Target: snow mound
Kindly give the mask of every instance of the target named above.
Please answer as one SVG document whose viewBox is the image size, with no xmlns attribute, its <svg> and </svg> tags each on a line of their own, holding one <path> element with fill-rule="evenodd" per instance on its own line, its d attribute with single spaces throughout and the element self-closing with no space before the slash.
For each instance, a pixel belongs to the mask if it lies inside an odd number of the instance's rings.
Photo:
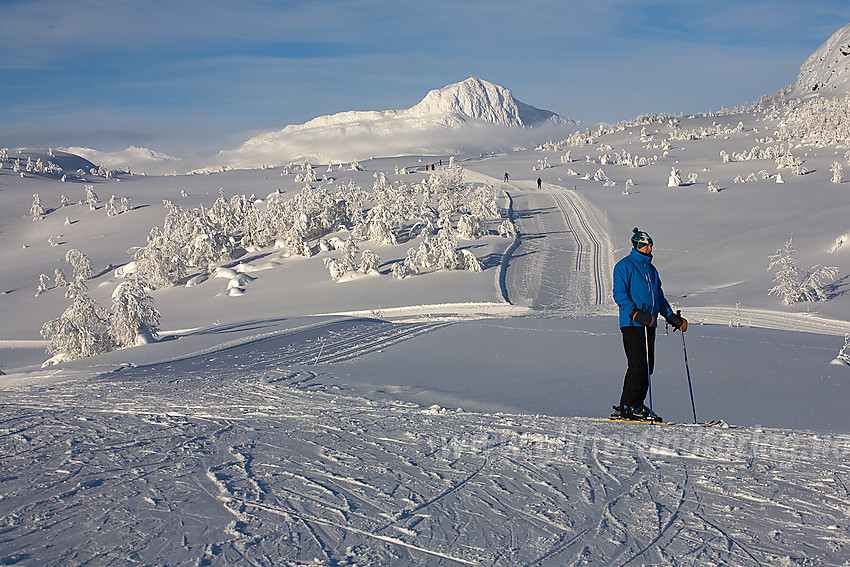
<svg viewBox="0 0 850 567">
<path fill-rule="evenodd" d="M 60 149 L 66 152 L 77 155 L 99 165 L 103 165 L 110 169 L 138 169 L 152 166 L 159 170 L 165 165 L 178 163 L 181 159 L 158 151 L 141 147 L 131 146 L 123 150 L 112 152 L 106 152 L 84 147 L 66 147 Z"/>
<path fill-rule="evenodd" d="M 850 91 L 850 23 L 836 31 L 836 32 L 810 56 L 802 66 L 796 82 L 792 91 L 792 96 L 801 97 L 813 94 L 819 94 L 829 96 L 843 96 Z"/>
</svg>

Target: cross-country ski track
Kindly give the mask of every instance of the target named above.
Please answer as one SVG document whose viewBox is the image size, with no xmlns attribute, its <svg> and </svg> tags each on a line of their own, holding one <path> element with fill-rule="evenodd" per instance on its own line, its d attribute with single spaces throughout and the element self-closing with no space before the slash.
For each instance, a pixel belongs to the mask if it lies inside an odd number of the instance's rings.
<svg viewBox="0 0 850 567">
<path fill-rule="evenodd" d="M 610 312 L 612 306 L 610 272 L 613 268 L 611 245 L 606 233 L 587 204 L 576 192 L 548 183 L 540 190 L 531 187 L 531 182 L 501 183 L 480 174 L 471 174 L 476 180 L 484 179 L 502 189 L 508 196 L 512 205 L 511 212 L 519 233 L 517 245 L 508 250 L 502 276 L 507 302 L 543 311 L 581 314 Z"/>
</svg>

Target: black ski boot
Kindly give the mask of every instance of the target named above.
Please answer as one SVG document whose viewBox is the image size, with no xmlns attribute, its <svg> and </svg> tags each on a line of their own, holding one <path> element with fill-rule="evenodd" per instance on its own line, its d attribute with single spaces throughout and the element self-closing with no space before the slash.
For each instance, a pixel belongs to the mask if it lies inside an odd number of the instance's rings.
<svg viewBox="0 0 850 567">
<path fill-rule="evenodd" d="M 662 418 L 650 410 L 646 405 L 643 405 L 634 411 L 634 415 L 636 419 L 643 421 L 652 422 L 663 422 Z"/>
<path fill-rule="evenodd" d="M 613 406 L 614 412 L 610 415 L 610 419 L 615 420 L 638 420 L 640 419 L 633 411 L 629 406 L 625 405 L 617 405 Z"/>
</svg>

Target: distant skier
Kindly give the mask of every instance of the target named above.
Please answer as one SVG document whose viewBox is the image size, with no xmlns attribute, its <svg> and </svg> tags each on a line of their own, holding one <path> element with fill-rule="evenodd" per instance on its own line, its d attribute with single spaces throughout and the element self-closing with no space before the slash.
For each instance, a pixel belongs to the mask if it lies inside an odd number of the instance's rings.
<svg viewBox="0 0 850 567">
<path fill-rule="evenodd" d="M 539 191 L 542 187 L 542 180 L 539 176 L 537 180 L 537 185 Z"/>
<path fill-rule="evenodd" d="M 509 176 L 507 172 L 505 172 L 504 177 L 504 182 L 507 183 L 509 179 Z"/>
<path fill-rule="evenodd" d="M 649 421 L 663 421 L 644 404 L 649 384 L 649 377 L 654 367 L 654 349 L 657 319 L 660 313 L 672 327 L 685 333 L 688 321 L 674 313 L 663 293 L 658 272 L 651 262 L 653 241 L 647 233 L 635 228 L 631 239 L 633 250 L 616 264 L 613 275 L 613 297 L 619 307 L 619 321 L 628 365 L 619 405 L 615 407 L 611 419 L 633 419 Z"/>
</svg>

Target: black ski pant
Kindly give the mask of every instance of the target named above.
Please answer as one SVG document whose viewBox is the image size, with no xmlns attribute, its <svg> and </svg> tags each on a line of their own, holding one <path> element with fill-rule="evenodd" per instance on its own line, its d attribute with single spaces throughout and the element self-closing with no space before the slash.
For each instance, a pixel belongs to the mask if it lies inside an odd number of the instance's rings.
<svg viewBox="0 0 850 567">
<path fill-rule="evenodd" d="M 632 408 L 638 408 L 643 405 L 647 394 L 649 383 L 649 376 L 654 368 L 654 352 L 656 328 L 641 326 L 621 327 L 624 347 L 628 365 L 624 380 L 623 388 L 620 401 L 621 406 L 626 405 Z M 649 355 L 647 358 L 647 332 L 648 334 Z"/>
</svg>

